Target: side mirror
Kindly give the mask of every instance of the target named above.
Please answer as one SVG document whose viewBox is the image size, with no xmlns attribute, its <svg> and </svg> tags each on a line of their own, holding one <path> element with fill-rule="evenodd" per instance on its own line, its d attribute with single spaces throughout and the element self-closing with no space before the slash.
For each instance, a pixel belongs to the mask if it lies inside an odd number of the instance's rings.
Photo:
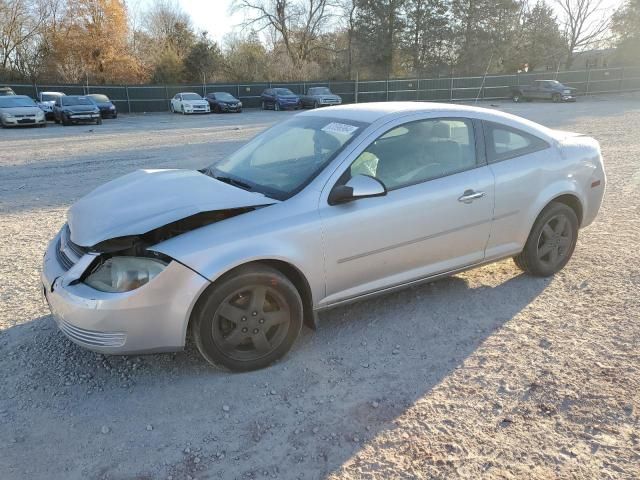
<svg viewBox="0 0 640 480">
<path fill-rule="evenodd" d="M 345 185 L 336 185 L 329 194 L 328 201 L 330 205 L 334 205 L 349 202 L 357 199 L 383 196 L 387 194 L 387 190 L 384 184 L 374 177 L 362 174 L 354 175 Z"/>
</svg>

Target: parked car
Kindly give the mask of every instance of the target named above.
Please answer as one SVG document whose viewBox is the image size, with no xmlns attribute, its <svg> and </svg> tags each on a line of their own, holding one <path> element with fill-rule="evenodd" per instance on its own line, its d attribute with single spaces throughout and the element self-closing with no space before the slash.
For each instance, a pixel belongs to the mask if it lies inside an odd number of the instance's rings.
<svg viewBox="0 0 640 480">
<path fill-rule="evenodd" d="M 57 98 L 66 95 L 61 92 L 39 92 L 37 96 L 37 103 L 40 108 L 44 111 L 47 120 L 54 120 L 53 109 L 54 105 Z"/>
<path fill-rule="evenodd" d="M 330 105 L 338 105 L 342 103 L 341 97 L 332 93 L 328 87 L 310 87 L 307 91 L 306 95 L 300 96 L 302 107 L 305 108 L 310 107 L 317 108 Z"/>
<path fill-rule="evenodd" d="M 239 113 L 242 112 L 242 102 L 227 92 L 215 92 L 213 93 L 208 93 L 205 98 L 209 104 L 211 109 L 214 113 L 233 112 Z"/>
<path fill-rule="evenodd" d="M 0 96 L 10 96 L 15 95 L 15 93 L 12 88 L 11 88 L 7 86 L 0 86 Z"/>
<path fill-rule="evenodd" d="M 103 123 L 98 106 L 90 97 L 77 95 L 65 95 L 57 98 L 55 102 L 53 111 L 55 123 L 60 123 L 64 126 L 70 125 L 74 123 L 81 123 L 94 122 L 99 125 Z"/>
<path fill-rule="evenodd" d="M 512 98 L 514 102 L 519 102 L 523 100 L 544 99 L 551 100 L 554 102 L 567 102 L 576 100 L 574 94 L 575 88 L 566 86 L 556 80 L 537 80 L 531 85 L 512 87 Z"/>
<path fill-rule="evenodd" d="M 264 90 L 261 96 L 261 106 L 262 110 L 273 109 L 277 111 L 281 110 L 302 108 L 300 97 L 286 88 L 269 88 Z"/>
<path fill-rule="evenodd" d="M 106 95 L 102 94 L 90 94 L 86 96 L 90 98 L 97 104 L 100 111 L 101 117 L 104 118 L 110 117 L 111 118 L 117 118 L 117 109 L 115 105 Z"/>
<path fill-rule="evenodd" d="M 0 124 L 3 128 L 15 126 L 36 125 L 42 127 L 46 127 L 46 121 L 44 113 L 30 97 L 22 95 L 6 95 L 0 97 Z"/>
<path fill-rule="evenodd" d="M 170 109 L 172 113 L 178 112 L 183 114 L 200 113 L 210 113 L 210 109 L 209 102 L 196 93 L 185 92 L 183 93 L 177 93 L 171 100 L 170 105 Z"/>
<path fill-rule="evenodd" d="M 430 103 L 394 102 L 343 106 L 304 112 L 263 132 L 228 157 L 203 170 L 139 170 L 105 184 L 70 206 L 66 223 L 46 249 L 42 277 L 45 295 L 60 329 L 74 342 L 99 352 L 117 354 L 183 349 L 188 328 L 205 359 L 233 370 L 251 370 L 267 366 L 290 350 L 304 323 L 315 327 L 318 311 L 513 256 L 518 267 L 534 276 L 551 276 L 565 266 L 573 254 L 579 230 L 595 221 L 605 190 L 605 174 L 598 141 L 579 134 L 556 131 L 506 113 L 467 106 Z"/>
</svg>

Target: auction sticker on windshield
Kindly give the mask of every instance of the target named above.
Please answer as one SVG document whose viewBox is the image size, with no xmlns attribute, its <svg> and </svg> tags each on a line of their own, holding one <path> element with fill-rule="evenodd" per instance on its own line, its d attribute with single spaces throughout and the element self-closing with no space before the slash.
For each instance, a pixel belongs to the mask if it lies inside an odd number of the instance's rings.
<svg viewBox="0 0 640 480">
<path fill-rule="evenodd" d="M 347 134 L 347 135 L 351 134 L 356 131 L 359 127 L 347 124 L 335 122 L 331 122 L 321 129 L 328 133 Z"/>
</svg>

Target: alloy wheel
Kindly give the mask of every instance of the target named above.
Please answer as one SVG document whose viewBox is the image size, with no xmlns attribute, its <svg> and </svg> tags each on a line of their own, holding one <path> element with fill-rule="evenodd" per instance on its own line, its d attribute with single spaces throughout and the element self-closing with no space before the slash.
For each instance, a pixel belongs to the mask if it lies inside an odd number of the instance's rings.
<svg viewBox="0 0 640 480">
<path fill-rule="evenodd" d="M 291 320 L 291 312 L 285 299 L 276 289 L 263 285 L 254 285 L 235 291 L 223 300 L 214 314 L 214 320 L 212 324 L 212 337 L 218 348 L 227 356 L 235 360 L 249 361 L 259 359 L 268 355 L 280 346 L 287 334 Z"/>
<path fill-rule="evenodd" d="M 559 214 L 549 219 L 541 230 L 537 245 L 537 256 L 540 262 L 551 268 L 562 262 L 569 251 L 570 251 L 573 240 L 573 231 L 569 220 L 565 215 Z"/>
</svg>

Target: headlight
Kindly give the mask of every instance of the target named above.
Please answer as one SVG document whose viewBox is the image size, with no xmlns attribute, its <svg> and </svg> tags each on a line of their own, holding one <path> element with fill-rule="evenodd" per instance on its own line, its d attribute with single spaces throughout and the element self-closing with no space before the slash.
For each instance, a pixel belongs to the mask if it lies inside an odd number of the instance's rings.
<svg viewBox="0 0 640 480">
<path fill-rule="evenodd" d="M 42 117 L 44 116 L 44 112 L 41 110 L 39 110 L 36 114 L 37 117 Z"/>
<path fill-rule="evenodd" d="M 239 102 L 238 105 L 240 108 L 243 106 L 242 102 Z"/>
<path fill-rule="evenodd" d="M 157 259 L 142 257 L 113 257 L 108 259 L 96 268 L 84 281 L 84 283 L 97 290 L 114 293 L 120 293 L 134 290 L 146 284 L 162 272 L 167 265 L 166 263 Z"/>
<path fill-rule="evenodd" d="M 4 114 L 5 118 L 10 119 L 15 117 L 13 115 L 9 113 L 6 113 Z"/>
</svg>

